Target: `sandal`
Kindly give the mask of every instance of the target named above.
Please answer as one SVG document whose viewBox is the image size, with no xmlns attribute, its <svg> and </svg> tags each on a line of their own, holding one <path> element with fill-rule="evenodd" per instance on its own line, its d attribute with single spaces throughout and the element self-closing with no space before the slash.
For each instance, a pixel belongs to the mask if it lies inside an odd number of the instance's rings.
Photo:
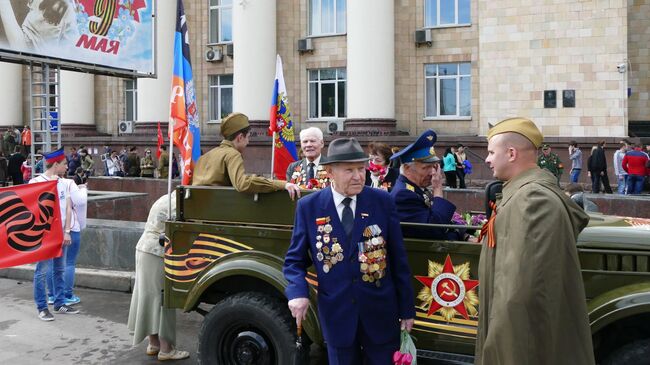
<svg viewBox="0 0 650 365">
<path fill-rule="evenodd" d="M 149 344 L 147 347 L 146 352 L 147 355 L 152 356 L 153 356 L 158 354 L 160 350 L 159 347 Z"/>
<path fill-rule="evenodd" d="M 167 353 L 159 352 L 158 355 L 158 359 L 159 361 L 172 360 L 178 360 L 187 358 L 190 356 L 189 352 L 175 349 L 174 349 Z"/>
</svg>

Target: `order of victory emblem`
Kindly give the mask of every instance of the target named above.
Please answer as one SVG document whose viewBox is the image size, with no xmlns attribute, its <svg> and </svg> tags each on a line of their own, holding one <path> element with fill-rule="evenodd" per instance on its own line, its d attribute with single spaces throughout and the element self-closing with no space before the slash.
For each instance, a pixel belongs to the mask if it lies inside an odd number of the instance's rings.
<svg viewBox="0 0 650 365">
<path fill-rule="evenodd" d="M 459 313 L 463 318 L 469 319 L 469 314 L 473 316 L 477 315 L 478 296 L 475 289 L 479 284 L 479 280 L 470 280 L 470 267 L 469 262 L 457 266 L 453 266 L 450 256 L 447 255 L 444 265 L 435 262 L 429 261 L 428 270 L 428 276 L 416 276 L 414 277 L 424 285 L 417 297 L 419 299 L 423 301 L 420 308 L 427 311 L 427 315 L 430 316 L 439 311 L 443 318 L 449 322 Z"/>
</svg>

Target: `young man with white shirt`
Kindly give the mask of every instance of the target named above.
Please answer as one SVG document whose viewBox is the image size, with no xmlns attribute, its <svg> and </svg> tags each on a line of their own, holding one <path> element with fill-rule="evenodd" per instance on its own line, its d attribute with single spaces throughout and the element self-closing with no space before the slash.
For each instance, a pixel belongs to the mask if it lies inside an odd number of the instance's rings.
<svg viewBox="0 0 650 365">
<path fill-rule="evenodd" d="M 46 321 L 52 321 L 54 318 L 48 309 L 46 294 L 46 274 L 50 265 L 53 265 L 54 307 L 54 312 L 64 314 L 75 314 L 80 312 L 65 304 L 64 283 L 65 260 L 67 248 L 71 243 L 71 230 L 72 212 L 70 195 L 67 184 L 58 177 L 67 171 L 67 162 L 63 149 L 45 153 L 44 156 L 46 171 L 42 174 L 30 180 L 29 183 L 34 183 L 54 180 L 58 180 L 57 187 L 59 199 L 59 205 L 61 213 L 61 220 L 64 233 L 62 256 L 41 261 L 36 264 L 33 283 L 34 287 L 34 299 L 37 307 L 39 319 Z"/>
<path fill-rule="evenodd" d="M 65 304 L 70 306 L 80 303 L 81 299 L 73 293 L 74 281 L 76 266 L 76 260 L 80 249 L 81 231 L 86 225 L 87 188 L 85 184 L 77 185 L 74 180 L 65 178 L 61 175 L 58 183 L 65 184 L 71 203 L 71 222 L 70 226 L 71 244 L 67 248 L 65 257 L 64 286 Z M 47 273 L 48 295 L 48 304 L 54 304 L 54 292 L 53 269 L 51 266 Z"/>
<path fill-rule="evenodd" d="M 629 149 L 629 145 L 627 141 L 620 141 L 620 147 L 614 154 L 613 159 L 615 174 L 617 178 L 617 190 L 618 194 L 625 194 L 627 182 L 628 174 L 625 170 L 622 165 L 623 159 L 625 155 Z"/>
</svg>

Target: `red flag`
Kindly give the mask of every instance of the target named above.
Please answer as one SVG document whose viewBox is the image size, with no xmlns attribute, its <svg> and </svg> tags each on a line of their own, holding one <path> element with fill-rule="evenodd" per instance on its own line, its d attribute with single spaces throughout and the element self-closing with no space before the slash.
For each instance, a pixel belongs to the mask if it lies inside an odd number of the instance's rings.
<svg viewBox="0 0 650 365">
<path fill-rule="evenodd" d="M 41 261 L 47 259 L 60 256 L 62 252 L 63 234 L 57 187 L 57 180 L 47 182 L 28 184 L 7 188 L 0 188 L 0 268 L 4 268 Z"/>
<path fill-rule="evenodd" d="M 160 125 L 160 122 L 158 122 L 158 126 L 157 145 L 157 151 L 156 153 L 157 159 L 161 159 L 160 158 L 162 152 L 162 150 L 161 148 L 164 143 L 164 139 L 162 133 Z"/>
</svg>

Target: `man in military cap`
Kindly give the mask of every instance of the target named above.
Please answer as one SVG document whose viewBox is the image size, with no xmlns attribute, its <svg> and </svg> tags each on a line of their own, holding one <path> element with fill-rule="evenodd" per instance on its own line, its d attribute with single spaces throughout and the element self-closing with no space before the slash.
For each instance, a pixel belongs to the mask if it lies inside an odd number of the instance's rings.
<svg viewBox="0 0 650 365">
<path fill-rule="evenodd" d="M 558 155 L 551 151 L 551 147 L 547 144 L 543 144 L 539 155 L 537 159 L 537 164 L 540 168 L 549 170 L 556 178 L 559 184 L 560 179 L 563 172 L 563 165 Z"/>
<path fill-rule="evenodd" d="M 202 156 L 198 161 L 194 169 L 192 185 L 206 185 L 233 186 L 238 192 L 253 193 L 263 193 L 286 189 L 292 199 L 300 195 L 300 189 L 297 185 L 280 180 L 273 180 L 258 176 L 245 174 L 242 154 L 249 142 L 250 128 L 248 117 L 241 113 L 232 113 L 221 122 L 221 133 L 224 138 L 220 145 Z"/>
<path fill-rule="evenodd" d="M 443 176 L 440 166 L 440 160 L 435 154 L 434 147 L 437 137 L 435 131 L 427 130 L 413 143 L 392 156 L 391 160 L 400 159 L 400 174 L 391 193 L 394 202 L 397 208 L 398 219 L 402 222 L 441 224 L 450 224 L 456 208 L 454 204 L 443 198 Z M 403 227 L 404 236 L 437 239 L 457 239 L 458 235 L 454 232 L 449 234 L 445 228 L 426 228 Z"/>
<path fill-rule="evenodd" d="M 341 138 L 331 142 L 327 156 L 321 160 L 332 180 L 331 186 L 300 199 L 297 204 L 296 217 L 291 243 L 285 258 L 283 273 L 288 282 L 286 293 L 289 308 L 299 327 L 306 315 L 309 305 L 309 286 L 305 279 L 308 268 L 314 264 L 318 277 L 318 312 L 323 333 L 327 345 L 329 365 L 350 364 L 390 365 L 393 353 L 400 347 L 400 327 L 410 332 L 414 319 L 414 297 L 410 273 L 397 214 L 388 193 L 365 186 L 365 162 L 369 159 L 355 138 Z"/>
<path fill-rule="evenodd" d="M 540 364 L 595 364 L 583 285 L 576 248 L 576 238 L 589 221 L 589 216 L 560 190 L 555 177 L 548 171 L 539 168 L 536 163 L 537 150 L 543 141 L 543 135 L 532 121 L 522 118 L 510 118 L 499 123 L 488 132 L 488 156 L 486 160 L 495 178 L 504 182 L 502 194 L 498 196 L 492 215 L 482 231 L 483 243 L 479 266 L 480 287 L 479 296 L 479 320 L 475 356 L 475 364 Z"/>
</svg>

